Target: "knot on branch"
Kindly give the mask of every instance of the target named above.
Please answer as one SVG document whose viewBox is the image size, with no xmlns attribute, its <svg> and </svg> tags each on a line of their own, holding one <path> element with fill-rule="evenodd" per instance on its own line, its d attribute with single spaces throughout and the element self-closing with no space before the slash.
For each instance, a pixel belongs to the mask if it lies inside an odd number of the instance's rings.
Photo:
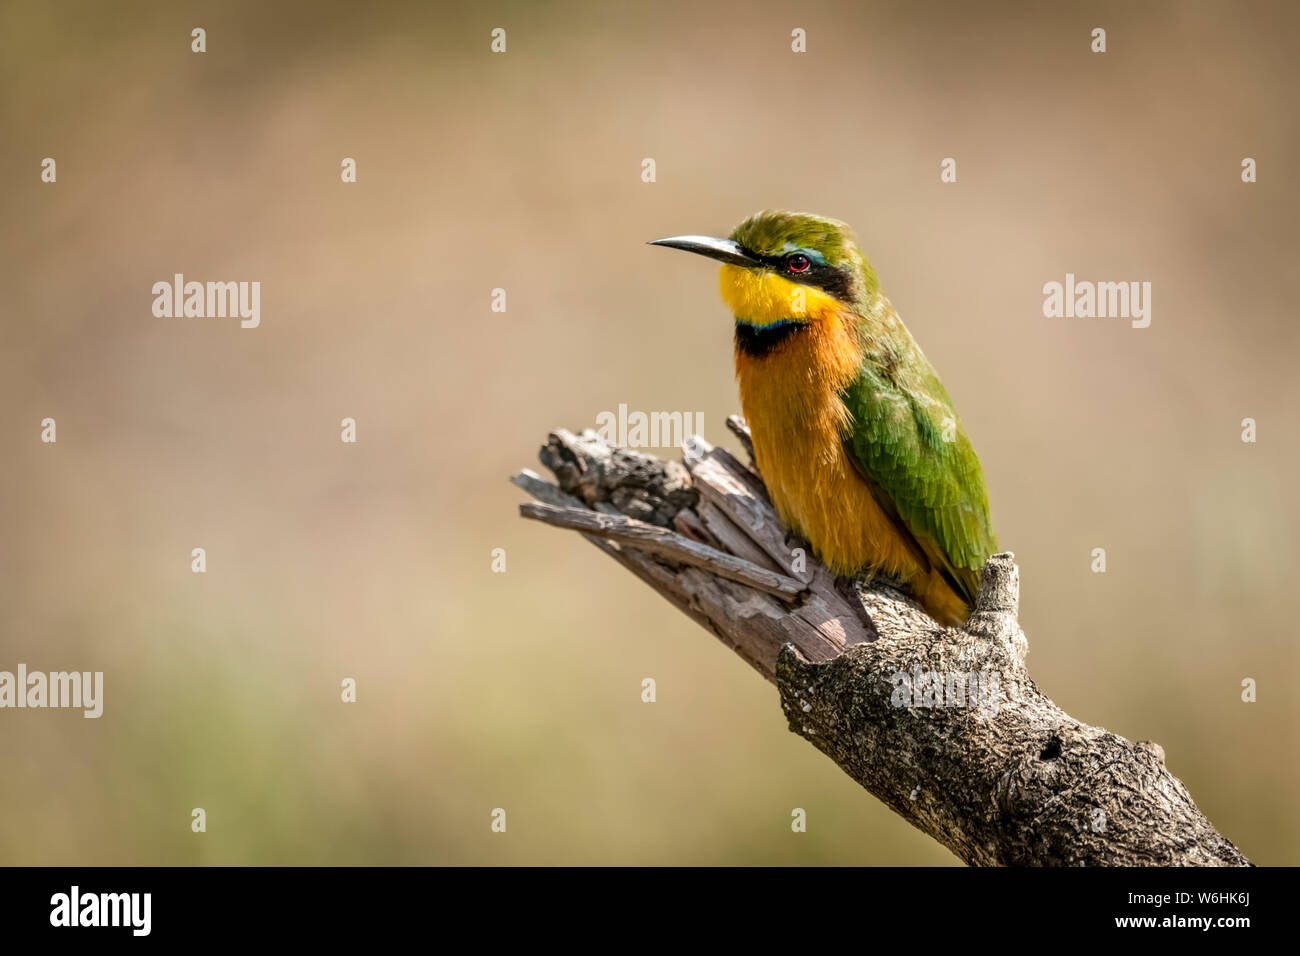
<svg viewBox="0 0 1300 956">
<path fill-rule="evenodd" d="M 967 631 L 983 638 L 1001 643 L 1012 660 L 1022 663 L 1028 651 L 1027 641 L 1018 623 L 1019 595 L 1019 571 L 1012 552 L 1003 552 L 989 557 L 982 569 L 975 608 L 965 627 Z"/>
</svg>

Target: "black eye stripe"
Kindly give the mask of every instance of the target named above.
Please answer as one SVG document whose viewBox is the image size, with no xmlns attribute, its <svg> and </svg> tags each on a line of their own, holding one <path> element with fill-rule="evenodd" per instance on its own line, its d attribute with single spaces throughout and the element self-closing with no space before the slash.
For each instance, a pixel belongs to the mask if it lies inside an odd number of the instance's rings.
<svg viewBox="0 0 1300 956">
<path fill-rule="evenodd" d="M 745 252 L 766 266 L 781 274 L 796 277 L 799 283 L 819 288 L 841 301 L 851 303 L 854 298 L 853 289 L 854 283 L 851 275 L 829 264 L 823 264 L 809 257 L 809 268 L 797 274 L 786 268 L 786 261 L 789 255 L 763 255 L 743 247 Z"/>
</svg>

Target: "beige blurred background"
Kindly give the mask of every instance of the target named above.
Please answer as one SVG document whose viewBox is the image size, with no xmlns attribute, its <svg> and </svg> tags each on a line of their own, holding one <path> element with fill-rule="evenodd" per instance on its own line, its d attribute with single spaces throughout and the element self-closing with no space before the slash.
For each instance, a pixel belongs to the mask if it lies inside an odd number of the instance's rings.
<svg viewBox="0 0 1300 956">
<path fill-rule="evenodd" d="M 642 244 L 673 232 L 721 233 L 764 206 L 813 210 L 854 223 L 888 293 L 943 376 L 984 461 L 1000 543 L 1018 555 L 1033 676 L 1073 716 L 1135 739 L 1155 739 L 1209 818 L 1259 864 L 1297 864 L 1297 504 L 1295 264 L 1297 253 L 1295 10 L 1282 3 L 886 4 L 499 4 L 7 3 L 0 7 L 1 385 L 5 456 L 0 472 L 0 668 L 104 670 L 104 717 L 61 711 L 0 711 L 0 862 L 11 864 L 287 863 L 954 864 L 955 857 L 900 821 L 786 727 L 774 691 L 717 642 L 576 536 L 519 520 L 510 476 L 556 425 L 579 429 L 616 407 L 701 412 L 709 440 L 730 444 L 722 420 L 737 408 L 729 328 L 711 264 Z M 1152 281 L 1152 324 L 1043 318 L 1041 287 L 1069 271 L 1085 279 Z M 178 271 L 192 279 L 261 281 L 262 325 L 152 316 L 152 284 Z M 1107 28 L 1109 53 L 1088 52 L 1092 27 Z M 356 157 L 359 182 L 340 183 L 341 158 Z M 1109 573 L 1090 573 L 1092 548 L 1107 548 Z M 940 184 L 939 161 L 957 159 L 958 183 Z M 359 444 L 339 441 L 344 416 L 358 420 Z M 1240 182 L 1242 157 L 1258 160 L 1259 183 Z M 190 573 L 191 548 L 207 549 L 208 573 Z M 58 184 L 39 182 L 43 157 L 57 159 Z M 492 288 L 508 289 L 508 313 L 489 311 Z M 358 703 L 339 702 L 342 678 L 358 680 Z M 492 808 L 508 810 L 508 833 L 489 832 Z M 808 833 L 789 832 L 794 806 L 808 810 Z M 1244 677 L 1259 680 L 1258 703 L 1239 701 Z M 807 30 L 808 54 L 790 53 L 792 28 Z M 1258 420 L 1258 444 L 1241 443 L 1242 418 Z M 507 28 L 507 54 L 488 51 L 495 26 Z M 44 417 L 57 419 L 57 445 L 39 442 Z M 206 28 L 208 53 L 189 52 L 193 27 Z M 207 833 L 190 833 L 191 808 L 207 810 Z M 645 676 L 658 680 L 658 703 L 639 700 Z M 507 549 L 508 573 L 490 573 L 495 547 Z M 641 182 L 642 158 L 656 159 L 658 182 Z"/>
</svg>

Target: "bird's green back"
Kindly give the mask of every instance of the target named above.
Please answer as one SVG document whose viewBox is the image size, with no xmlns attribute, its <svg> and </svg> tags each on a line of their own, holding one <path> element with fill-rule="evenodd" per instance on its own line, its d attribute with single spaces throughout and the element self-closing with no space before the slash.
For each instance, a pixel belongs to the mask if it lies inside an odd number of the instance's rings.
<svg viewBox="0 0 1300 956">
<path fill-rule="evenodd" d="M 859 375 L 840 394 L 853 420 L 844 444 L 856 467 L 877 493 L 878 500 L 899 519 L 935 567 L 972 606 L 975 601 L 980 567 L 997 550 L 982 467 L 941 382 L 919 348 L 910 342 L 903 355 L 893 352 L 886 363 L 868 350 Z"/>
</svg>

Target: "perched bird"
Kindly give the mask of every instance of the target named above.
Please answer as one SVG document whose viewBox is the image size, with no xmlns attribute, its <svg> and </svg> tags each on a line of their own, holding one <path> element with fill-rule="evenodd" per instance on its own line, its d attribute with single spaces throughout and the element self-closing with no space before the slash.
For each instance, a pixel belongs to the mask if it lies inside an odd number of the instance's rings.
<svg viewBox="0 0 1300 956">
<path fill-rule="evenodd" d="M 879 571 L 902 580 L 931 616 L 948 626 L 965 622 L 975 602 L 979 569 L 996 548 L 982 468 L 941 381 L 878 284 L 876 275 L 846 223 L 800 212 L 763 211 L 742 222 L 727 239 L 690 235 L 654 240 L 651 244 L 689 251 L 721 261 L 720 293 L 735 316 L 735 362 L 743 412 L 750 426 L 757 465 L 782 522 L 806 537 L 821 560 L 839 577 Z"/>
</svg>

